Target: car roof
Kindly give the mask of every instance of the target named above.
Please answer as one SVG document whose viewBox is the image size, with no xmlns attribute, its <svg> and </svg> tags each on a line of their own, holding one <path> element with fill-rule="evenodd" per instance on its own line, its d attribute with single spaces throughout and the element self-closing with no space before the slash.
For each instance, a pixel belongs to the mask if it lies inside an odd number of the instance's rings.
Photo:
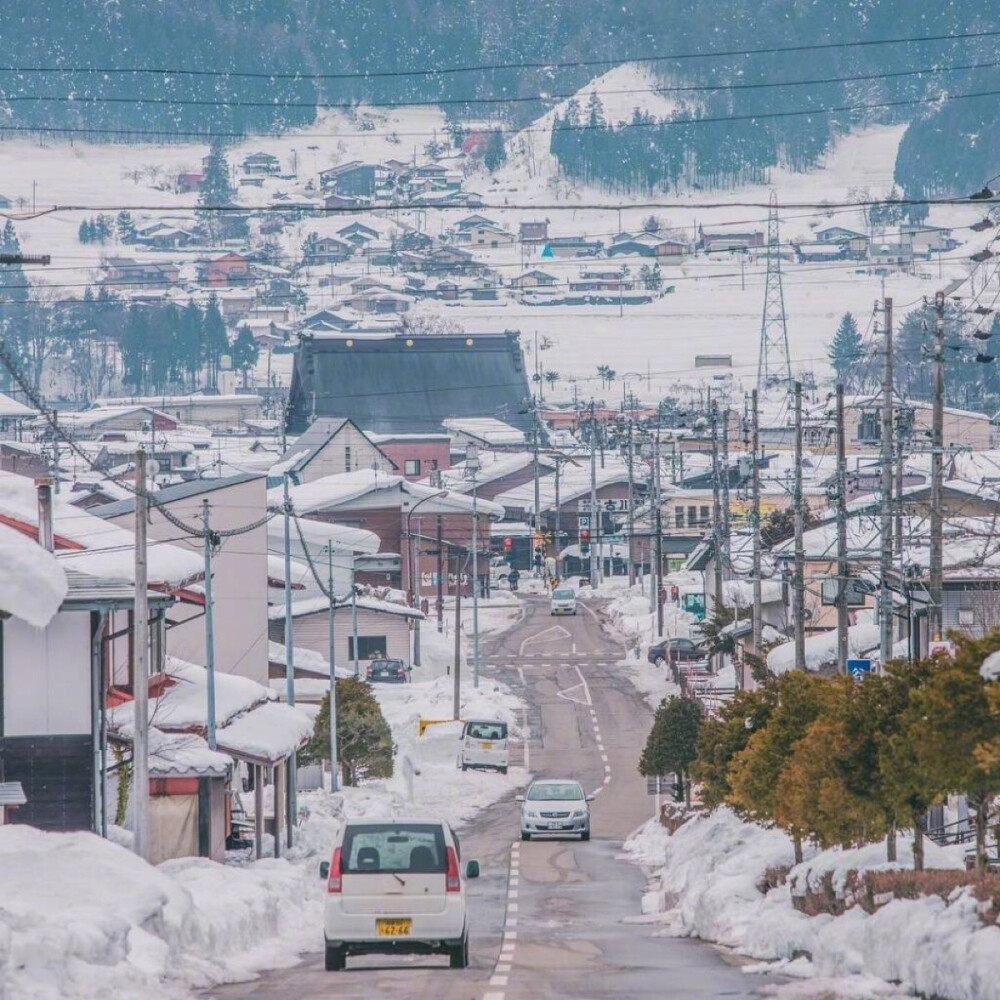
<svg viewBox="0 0 1000 1000">
<path fill-rule="evenodd" d="M 450 825 L 439 817 L 416 814 L 405 816 L 371 816 L 350 818 L 345 821 L 345 828 L 350 827 L 374 825 L 408 825 L 412 824 L 439 825 L 450 830 Z"/>
<path fill-rule="evenodd" d="M 582 784 L 576 779 L 570 778 L 549 778 L 545 779 L 536 779 L 531 782 L 531 785 L 551 785 L 574 784 L 578 785 Z"/>
<path fill-rule="evenodd" d="M 465 720 L 465 725 L 474 724 L 501 725 L 507 725 L 506 720 L 498 719 L 475 718 Z"/>
</svg>

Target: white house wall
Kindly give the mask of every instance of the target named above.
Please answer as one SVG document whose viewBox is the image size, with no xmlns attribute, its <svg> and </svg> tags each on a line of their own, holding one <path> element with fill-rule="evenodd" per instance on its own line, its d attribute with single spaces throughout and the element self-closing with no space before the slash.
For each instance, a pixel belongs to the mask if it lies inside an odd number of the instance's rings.
<svg viewBox="0 0 1000 1000">
<path fill-rule="evenodd" d="M 3 713 L 4 735 L 8 737 L 39 735 L 72 735 L 89 734 L 91 727 L 90 615 L 82 612 L 61 612 L 56 615 L 45 629 L 36 629 L 17 619 L 10 619 L 3 623 Z"/>
</svg>

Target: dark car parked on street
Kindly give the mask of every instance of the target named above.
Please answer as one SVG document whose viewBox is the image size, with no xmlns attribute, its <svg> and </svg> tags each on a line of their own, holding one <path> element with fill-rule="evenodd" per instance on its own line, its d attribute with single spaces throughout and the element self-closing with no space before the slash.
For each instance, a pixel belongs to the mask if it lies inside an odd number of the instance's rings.
<svg viewBox="0 0 1000 1000">
<path fill-rule="evenodd" d="M 409 679 L 408 672 L 404 663 L 401 659 L 374 659 L 369 662 L 366 672 L 366 678 L 369 682 L 394 683 L 406 683 Z"/>
<path fill-rule="evenodd" d="M 689 638 L 673 638 L 662 640 L 649 646 L 646 657 L 651 664 L 662 666 L 668 663 L 681 663 L 703 661 L 709 657 L 706 649 Z"/>
</svg>

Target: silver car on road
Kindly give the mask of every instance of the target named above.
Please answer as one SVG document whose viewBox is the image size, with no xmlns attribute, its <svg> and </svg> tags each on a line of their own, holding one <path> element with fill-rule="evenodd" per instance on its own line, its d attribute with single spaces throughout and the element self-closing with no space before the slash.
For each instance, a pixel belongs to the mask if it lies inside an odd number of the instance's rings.
<svg viewBox="0 0 1000 1000">
<path fill-rule="evenodd" d="M 537 834 L 578 834 L 583 841 L 590 840 L 590 806 L 591 796 L 587 796 L 579 782 L 565 779 L 542 779 L 531 782 L 524 796 L 517 799 L 523 803 L 521 815 L 521 839 L 527 841 Z"/>
</svg>

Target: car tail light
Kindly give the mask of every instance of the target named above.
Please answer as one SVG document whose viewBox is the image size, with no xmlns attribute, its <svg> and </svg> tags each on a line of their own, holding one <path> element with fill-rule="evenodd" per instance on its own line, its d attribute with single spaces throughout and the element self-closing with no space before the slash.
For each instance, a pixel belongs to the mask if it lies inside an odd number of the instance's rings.
<svg viewBox="0 0 1000 1000">
<path fill-rule="evenodd" d="M 446 892 L 459 892 L 461 888 L 459 869 L 456 851 L 453 847 L 448 847 L 446 851 L 447 866 L 446 879 Z"/>
<path fill-rule="evenodd" d="M 339 847 L 334 850 L 330 866 L 328 882 L 328 893 L 340 893 L 342 889 L 341 848 Z"/>
</svg>

